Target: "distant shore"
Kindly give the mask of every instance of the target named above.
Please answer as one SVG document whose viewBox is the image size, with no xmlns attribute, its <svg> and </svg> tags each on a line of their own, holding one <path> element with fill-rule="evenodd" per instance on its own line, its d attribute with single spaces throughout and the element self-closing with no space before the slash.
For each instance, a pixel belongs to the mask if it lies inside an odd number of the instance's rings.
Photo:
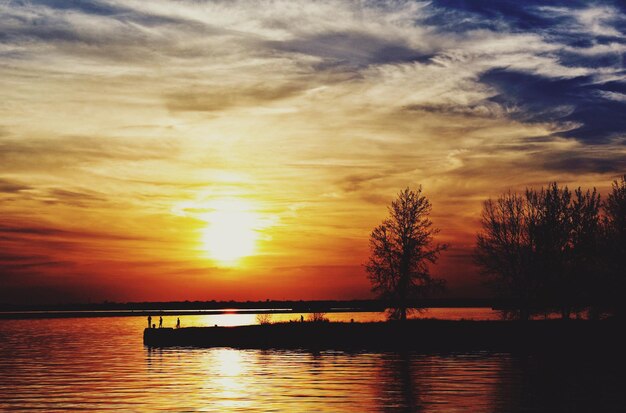
<svg viewBox="0 0 626 413">
<path fill-rule="evenodd" d="M 381 312 L 390 307 L 390 303 L 378 300 L 356 300 L 342 301 L 328 300 L 306 301 L 284 300 L 268 300 L 239 302 L 235 301 L 155 302 L 125 303 L 99 303 L 77 304 L 42 305 L 35 306 L 0 304 L 0 319 L 66 318 L 87 317 L 120 317 L 157 315 L 168 316 L 224 314 L 235 313 L 239 314 L 280 313 L 306 313 L 321 312 L 330 313 L 353 312 Z M 491 299 L 435 299 L 423 300 L 413 305 L 422 308 L 470 308 L 474 307 L 495 308 L 503 304 L 499 301 Z"/>
</svg>

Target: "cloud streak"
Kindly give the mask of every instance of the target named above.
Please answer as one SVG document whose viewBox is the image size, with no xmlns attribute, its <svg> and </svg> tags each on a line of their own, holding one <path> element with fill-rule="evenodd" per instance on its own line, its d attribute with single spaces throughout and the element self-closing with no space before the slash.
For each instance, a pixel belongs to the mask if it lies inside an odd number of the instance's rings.
<svg viewBox="0 0 626 413">
<path fill-rule="evenodd" d="M 151 273 L 167 291 L 176 285 L 175 278 L 208 273 L 206 280 L 193 279 L 199 291 L 209 291 L 213 281 L 224 291 L 233 291 L 206 258 L 200 242 L 204 222 L 172 213 L 182 204 L 237 196 L 262 206 L 264 214 L 280 217 L 280 224 L 268 229 L 244 278 L 283 267 L 309 269 L 303 280 L 310 280 L 318 263 L 312 257 L 324 256 L 328 266 L 348 271 L 352 281 L 362 276 L 354 270 L 366 259 L 368 231 L 384 216 L 384 206 L 400 187 L 422 183 L 434 203 L 434 219 L 445 241 L 462 246 L 446 267 L 465 286 L 477 281 L 466 258 L 482 199 L 510 188 L 518 189 L 555 180 L 603 188 L 626 168 L 626 70 L 626 9 L 620 1 L 375 1 L 153 1 L 125 0 L 70 1 L 0 2 L 0 108 L 4 114 L 0 132 L 0 205 L 14 232 L 4 231 L 1 239 L 15 256 L 43 257 L 32 262 L 69 263 L 64 270 L 94 279 L 72 293 L 99 285 L 111 293 Z M 297 276 L 290 287 L 281 285 L 281 295 L 298 295 Z M 48 228 L 66 232 L 28 235 L 29 230 Z M 157 294 L 135 288 L 137 300 Z M 366 291 L 366 280 L 354 281 L 355 291 Z M 86 234 L 119 234 L 121 238 L 80 236 Z M 31 248 L 22 237 L 41 237 Z M 76 247 L 78 238 L 86 242 L 85 248 Z M 107 274 L 120 274 L 117 282 Z M 59 278 L 59 269 L 48 270 Z"/>
</svg>

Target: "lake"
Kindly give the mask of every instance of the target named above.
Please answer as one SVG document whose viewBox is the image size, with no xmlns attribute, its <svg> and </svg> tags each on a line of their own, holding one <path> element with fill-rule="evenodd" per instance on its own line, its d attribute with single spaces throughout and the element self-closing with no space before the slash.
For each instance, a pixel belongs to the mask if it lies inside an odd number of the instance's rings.
<svg viewBox="0 0 626 413">
<path fill-rule="evenodd" d="M 142 345 L 142 332 L 147 323 L 145 317 L 101 317 L 53 319 L 0 320 L 0 410 L 47 411 L 134 411 L 349 412 L 556 412 L 622 412 L 626 401 L 621 356 L 610 355 L 554 354 L 469 353 L 323 352 L 274 350 L 241 350 L 226 348 L 178 348 L 150 349 Z M 215 315 L 180 316 L 182 326 L 254 324 L 255 314 L 221 314 Z M 421 315 L 429 317 L 491 319 L 490 309 L 436 309 Z M 384 317 L 378 313 L 342 313 L 328 315 L 332 319 L 367 321 Z M 299 314 L 274 314 L 273 321 L 299 319 Z M 164 317 L 164 326 L 174 326 L 177 317 Z"/>
</svg>

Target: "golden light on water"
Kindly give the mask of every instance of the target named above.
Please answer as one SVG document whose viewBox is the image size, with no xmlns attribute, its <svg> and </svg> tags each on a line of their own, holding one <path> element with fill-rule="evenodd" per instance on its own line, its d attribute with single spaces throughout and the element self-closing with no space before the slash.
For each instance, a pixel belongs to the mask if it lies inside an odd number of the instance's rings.
<svg viewBox="0 0 626 413">
<path fill-rule="evenodd" d="M 253 401 L 242 396 L 246 391 L 246 378 L 247 370 L 244 365 L 245 361 L 242 352 L 234 349 L 223 348 L 215 350 L 207 367 L 207 371 L 212 372 L 206 387 L 212 390 L 211 398 L 218 401 L 218 405 L 220 409 L 229 410 L 247 408 Z"/>
</svg>

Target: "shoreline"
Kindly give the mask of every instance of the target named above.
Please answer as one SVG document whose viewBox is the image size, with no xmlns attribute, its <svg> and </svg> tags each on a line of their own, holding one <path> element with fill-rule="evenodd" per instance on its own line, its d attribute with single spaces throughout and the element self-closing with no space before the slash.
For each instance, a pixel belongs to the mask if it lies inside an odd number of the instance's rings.
<svg viewBox="0 0 626 413">
<path fill-rule="evenodd" d="M 360 350 L 414 350 L 457 351 L 474 350 L 497 351 L 522 350 L 542 350 L 551 349 L 562 351 L 566 348 L 574 350 L 624 348 L 623 322 L 616 320 L 593 321 L 589 320 L 466 321 L 419 319 L 402 322 L 297 322 L 229 327 L 190 327 L 177 329 L 167 328 L 145 328 L 143 335 L 144 345 L 148 347 L 205 347 L 313 349 Z"/>
</svg>

